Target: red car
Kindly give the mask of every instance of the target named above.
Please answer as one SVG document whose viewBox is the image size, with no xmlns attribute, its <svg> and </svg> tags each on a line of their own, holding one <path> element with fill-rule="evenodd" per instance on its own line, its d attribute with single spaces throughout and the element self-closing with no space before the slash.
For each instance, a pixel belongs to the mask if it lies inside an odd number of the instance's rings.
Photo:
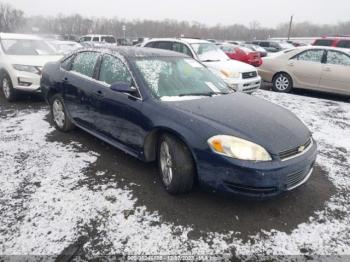
<svg viewBox="0 0 350 262">
<path fill-rule="evenodd" d="M 322 37 L 324 38 L 317 39 L 313 44 L 313 46 L 329 46 L 342 48 L 346 48 L 350 49 L 350 37 Z"/>
<path fill-rule="evenodd" d="M 236 60 L 258 67 L 262 64 L 262 60 L 260 56 L 260 53 L 252 50 L 246 47 L 233 45 L 227 44 L 225 44 L 220 47 L 231 59 Z"/>
</svg>

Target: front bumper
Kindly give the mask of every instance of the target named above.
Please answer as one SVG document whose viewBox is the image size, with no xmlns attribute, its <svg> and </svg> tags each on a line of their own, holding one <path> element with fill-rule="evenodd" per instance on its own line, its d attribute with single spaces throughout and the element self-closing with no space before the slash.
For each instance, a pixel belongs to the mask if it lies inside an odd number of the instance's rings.
<svg viewBox="0 0 350 262">
<path fill-rule="evenodd" d="M 252 93 L 259 89 L 261 85 L 261 77 L 259 76 L 256 77 L 247 79 L 232 79 L 226 80 L 226 82 L 229 86 L 230 87 L 236 91 L 241 92 L 248 93 Z"/>
<path fill-rule="evenodd" d="M 197 155 L 197 167 L 199 182 L 203 187 L 209 190 L 228 195 L 232 195 L 245 197 L 262 199 L 276 196 L 285 192 L 291 191 L 305 183 L 311 176 L 317 153 L 317 146 L 315 142 L 310 149 L 304 154 L 295 158 L 286 161 L 276 160 L 265 162 L 259 162 L 243 161 L 217 155 L 209 150 L 203 151 Z"/>
<path fill-rule="evenodd" d="M 17 72 L 10 78 L 12 78 L 13 88 L 16 90 L 18 90 L 26 92 L 40 92 L 40 82 L 41 76 L 36 74 L 24 72 Z"/>
</svg>

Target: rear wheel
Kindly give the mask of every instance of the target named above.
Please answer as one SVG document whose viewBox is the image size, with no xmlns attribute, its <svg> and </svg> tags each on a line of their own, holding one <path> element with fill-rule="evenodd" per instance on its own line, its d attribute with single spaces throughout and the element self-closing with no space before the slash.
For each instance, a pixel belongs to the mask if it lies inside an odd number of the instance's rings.
<svg viewBox="0 0 350 262">
<path fill-rule="evenodd" d="M 287 93 L 291 91 L 293 87 L 293 82 L 291 78 L 288 74 L 284 73 L 279 73 L 274 77 L 273 82 L 273 90 L 277 92 L 282 92 Z"/>
<path fill-rule="evenodd" d="M 16 90 L 13 89 L 12 81 L 7 73 L 2 73 L 0 78 L 1 88 L 5 98 L 10 102 L 15 101 L 17 96 Z"/>
<path fill-rule="evenodd" d="M 54 124 L 56 128 L 57 129 L 61 131 L 66 132 L 74 128 L 74 125 L 70 120 L 67 113 L 62 96 L 60 94 L 56 94 L 50 98 L 50 106 L 52 119 Z"/>
<path fill-rule="evenodd" d="M 191 153 L 185 144 L 174 136 L 168 134 L 164 134 L 160 139 L 158 149 L 158 162 L 159 172 L 161 176 L 162 181 L 165 188 L 170 194 L 180 194 L 190 192 L 193 186 L 195 174 L 195 167 L 193 159 Z"/>
</svg>

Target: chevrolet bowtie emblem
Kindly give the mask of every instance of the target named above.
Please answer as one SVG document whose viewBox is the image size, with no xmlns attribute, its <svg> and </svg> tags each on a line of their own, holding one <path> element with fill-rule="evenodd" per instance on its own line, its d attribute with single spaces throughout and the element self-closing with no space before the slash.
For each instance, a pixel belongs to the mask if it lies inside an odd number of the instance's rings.
<svg viewBox="0 0 350 262">
<path fill-rule="evenodd" d="M 305 146 L 301 146 L 298 148 L 298 152 L 300 152 L 300 153 L 304 151 L 305 150 Z"/>
</svg>

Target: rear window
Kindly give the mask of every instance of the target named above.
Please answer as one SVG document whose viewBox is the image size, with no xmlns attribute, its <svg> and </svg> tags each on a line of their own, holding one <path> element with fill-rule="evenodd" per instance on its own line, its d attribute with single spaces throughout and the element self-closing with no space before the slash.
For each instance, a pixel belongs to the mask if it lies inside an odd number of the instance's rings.
<svg viewBox="0 0 350 262">
<path fill-rule="evenodd" d="M 350 50 L 350 40 L 340 40 L 337 45 L 337 47 L 344 48 L 349 48 Z"/>
<path fill-rule="evenodd" d="M 111 43 L 116 43 L 116 39 L 112 36 L 102 36 L 101 39 L 102 42 Z"/>
<path fill-rule="evenodd" d="M 332 46 L 333 44 L 333 40 L 329 39 L 318 39 L 320 40 L 316 40 L 314 44 L 316 46 Z"/>
</svg>

